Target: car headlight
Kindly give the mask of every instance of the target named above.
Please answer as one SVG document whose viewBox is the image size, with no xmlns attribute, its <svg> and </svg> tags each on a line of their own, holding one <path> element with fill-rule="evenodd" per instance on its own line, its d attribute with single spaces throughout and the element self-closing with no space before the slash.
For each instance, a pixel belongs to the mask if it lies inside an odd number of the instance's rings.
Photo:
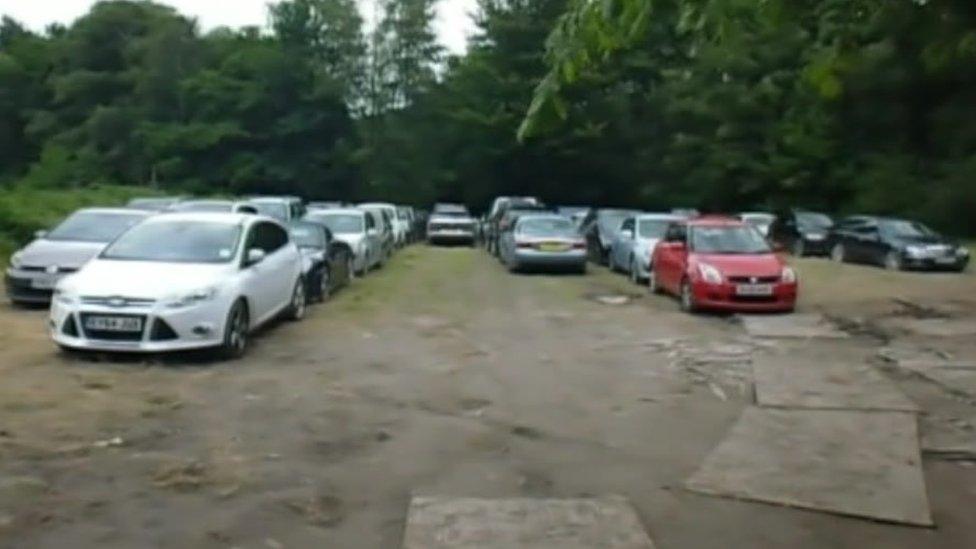
<svg viewBox="0 0 976 549">
<path fill-rule="evenodd" d="M 821 241 L 825 239 L 826 235 L 822 233 L 808 233 L 804 236 L 807 240 L 814 241 Z"/>
<path fill-rule="evenodd" d="M 788 266 L 784 266 L 782 270 L 781 277 L 782 282 L 787 283 L 795 283 L 797 279 L 796 273 L 794 269 Z"/>
<path fill-rule="evenodd" d="M 906 254 L 911 257 L 919 257 L 925 254 L 925 248 L 918 246 L 907 246 L 905 249 Z"/>
<path fill-rule="evenodd" d="M 18 269 L 22 266 L 22 256 L 23 256 L 22 252 L 15 252 L 10 258 L 9 264 L 11 268 Z"/>
<path fill-rule="evenodd" d="M 722 276 L 719 270 L 713 266 L 706 263 L 698 263 L 698 268 L 701 278 L 707 283 L 714 284 L 718 284 L 722 282 Z"/>
<path fill-rule="evenodd" d="M 165 305 L 170 308 L 182 308 L 192 306 L 215 298 L 218 292 L 216 287 L 209 287 L 182 294 L 173 296 L 165 300 Z"/>
<path fill-rule="evenodd" d="M 61 288 L 56 288 L 53 293 L 53 299 L 60 304 L 65 305 L 74 305 L 77 299 L 74 293 L 68 290 Z"/>
<path fill-rule="evenodd" d="M 970 252 L 967 248 L 963 247 L 959 247 L 956 251 L 956 255 L 960 257 L 968 257 Z"/>
</svg>

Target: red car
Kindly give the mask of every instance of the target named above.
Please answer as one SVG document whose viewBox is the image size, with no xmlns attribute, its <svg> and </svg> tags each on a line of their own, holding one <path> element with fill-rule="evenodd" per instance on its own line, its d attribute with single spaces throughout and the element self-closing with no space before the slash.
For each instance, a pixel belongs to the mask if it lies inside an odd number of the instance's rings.
<svg viewBox="0 0 976 549">
<path fill-rule="evenodd" d="M 767 242 L 755 228 L 739 220 L 717 217 L 703 217 L 672 223 L 653 253 L 649 281 L 651 291 L 655 293 L 667 292 L 680 297 L 682 309 L 689 312 L 700 310 L 786 312 L 792 311 L 795 306 L 798 285 L 795 271 L 776 255 Z"/>
</svg>

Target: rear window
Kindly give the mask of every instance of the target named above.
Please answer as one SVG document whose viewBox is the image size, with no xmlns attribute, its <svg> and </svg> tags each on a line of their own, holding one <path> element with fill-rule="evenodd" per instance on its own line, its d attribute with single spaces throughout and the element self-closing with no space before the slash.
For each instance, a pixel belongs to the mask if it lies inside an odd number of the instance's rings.
<svg viewBox="0 0 976 549">
<path fill-rule="evenodd" d="M 520 221 L 518 225 L 518 233 L 522 235 L 541 237 L 563 237 L 574 236 L 576 233 L 576 228 L 571 220 L 562 218 L 527 218 Z"/>
<path fill-rule="evenodd" d="M 73 241 L 103 243 L 111 242 L 128 229 L 144 219 L 146 215 L 136 214 L 81 212 L 72 215 L 49 233 L 45 238 L 54 241 Z"/>
</svg>

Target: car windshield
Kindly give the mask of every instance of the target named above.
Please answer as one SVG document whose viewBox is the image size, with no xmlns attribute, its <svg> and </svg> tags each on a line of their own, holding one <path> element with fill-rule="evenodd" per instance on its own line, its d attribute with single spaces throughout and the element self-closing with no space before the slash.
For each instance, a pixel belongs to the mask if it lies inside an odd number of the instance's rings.
<svg viewBox="0 0 976 549">
<path fill-rule="evenodd" d="M 234 205 L 231 201 L 192 201 L 190 202 L 185 202 L 174 205 L 171 209 L 174 211 L 185 212 L 232 212 Z"/>
<path fill-rule="evenodd" d="M 163 210 L 175 203 L 175 199 L 165 198 L 148 198 L 144 199 L 134 199 L 129 202 L 127 206 L 134 209 L 157 210 Z"/>
<path fill-rule="evenodd" d="M 769 244 L 753 226 L 729 225 L 727 226 L 695 226 L 691 228 L 691 250 L 702 253 L 727 254 L 758 254 L 770 252 Z"/>
<path fill-rule="evenodd" d="M 444 217 L 469 217 L 470 215 L 467 209 L 459 206 L 444 206 L 435 208 L 433 215 Z"/>
<path fill-rule="evenodd" d="M 44 237 L 48 240 L 61 241 L 73 241 L 103 243 L 111 242 L 128 229 L 144 219 L 145 215 L 136 213 L 132 214 L 85 212 L 80 212 L 72 215 Z"/>
<path fill-rule="evenodd" d="M 290 228 L 290 233 L 297 246 L 304 248 L 324 248 L 326 244 L 324 231 L 320 226 L 312 225 L 299 225 Z"/>
<path fill-rule="evenodd" d="M 335 234 L 359 234 L 363 232 L 363 228 L 364 220 L 363 216 L 354 214 L 337 214 L 320 214 L 310 215 L 306 218 L 325 225 Z"/>
<path fill-rule="evenodd" d="M 658 239 L 662 238 L 667 228 L 673 220 L 659 219 L 638 220 L 638 233 L 641 238 L 653 238 Z"/>
<path fill-rule="evenodd" d="M 568 237 L 575 236 L 576 232 L 576 228 L 570 219 L 562 218 L 526 218 L 521 221 L 518 226 L 518 233 L 522 235 L 536 237 Z"/>
<path fill-rule="evenodd" d="M 176 220 L 145 223 L 132 229 L 107 248 L 100 256 L 105 259 L 160 262 L 195 263 L 221 263 L 231 261 L 235 255 L 242 228 L 235 224 L 212 222 Z"/>
<path fill-rule="evenodd" d="M 256 209 L 259 214 L 274 218 L 283 221 L 287 221 L 288 219 L 289 208 L 286 204 L 275 202 L 249 202 L 248 205 Z"/>
<path fill-rule="evenodd" d="M 603 228 L 614 231 L 618 230 L 625 219 L 634 214 L 634 212 L 626 211 L 604 211 L 599 214 L 598 221 Z"/>
<path fill-rule="evenodd" d="M 833 222 L 831 218 L 825 214 L 809 212 L 796 213 L 797 224 L 802 227 L 813 229 L 828 229 L 833 226 Z"/>
<path fill-rule="evenodd" d="M 879 227 L 881 232 L 888 236 L 896 238 L 915 238 L 936 236 L 936 233 L 921 223 L 904 220 L 892 220 L 881 222 Z"/>
</svg>

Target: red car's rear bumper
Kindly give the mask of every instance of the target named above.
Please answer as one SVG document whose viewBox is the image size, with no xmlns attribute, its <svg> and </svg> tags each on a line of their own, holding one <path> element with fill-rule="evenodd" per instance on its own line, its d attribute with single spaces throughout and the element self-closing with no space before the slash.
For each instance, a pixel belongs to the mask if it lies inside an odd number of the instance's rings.
<svg viewBox="0 0 976 549">
<path fill-rule="evenodd" d="M 772 284 L 773 288 L 772 294 L 767 296 L 746 296 L 738 295 L 736 291 L 736 284 L 725 282 L 718 284 L 712 284 L 698 281 L 691 284 L 697 307 L 702 309 L 726 311 L 759 312 L 782 312 L 794 310 L 797 296 L 797 284 L 779 282 Z"/>
</svg>

